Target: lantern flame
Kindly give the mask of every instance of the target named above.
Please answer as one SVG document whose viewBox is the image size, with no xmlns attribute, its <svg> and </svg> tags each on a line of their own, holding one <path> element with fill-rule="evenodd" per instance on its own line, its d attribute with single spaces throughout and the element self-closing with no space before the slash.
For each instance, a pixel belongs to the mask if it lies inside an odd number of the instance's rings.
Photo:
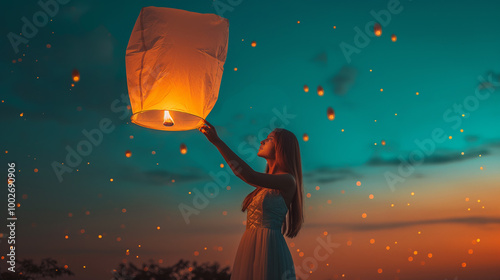
<svg viewBox="0 0 500 280">
<path fill-rule="evenodd" d="M 164 112 L 164 116 L 163 125 L 166 126 L 173 126 L 174 124 L 174 122 L 172 118 L 169 113 L 169 111 L 165 110 Z"/>
</svg>

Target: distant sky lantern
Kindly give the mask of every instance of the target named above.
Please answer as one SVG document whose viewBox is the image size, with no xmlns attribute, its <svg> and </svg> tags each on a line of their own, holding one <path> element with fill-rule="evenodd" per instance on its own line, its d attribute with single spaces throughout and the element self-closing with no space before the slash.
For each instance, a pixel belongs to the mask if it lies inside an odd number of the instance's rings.
<svg viewBox="0 0 500 280">
<path fill-rule="evenodd" d="M 381 144 L 385 146 L 386 145 L 386 141 L 384 139 L 383 141 L 382 139 Z"/>
<path fill-rule="evenodd" d="M 380 37 L 382 33 L 382 28 L 380 24 L 379 23 L 375 23 L 374 28 L 374 34 L 378 37 Z"/>
<path fill-rule="evenodd" d="M 324 94 L 324 88 L 323 90 L 322 86 L 318 86 L 317 91 L 317 92 L 319 96 L 323 96 Z"/>
<path fill-rule="evenodd" d="M 252 47 L 256 47 L 256 41 L 252 41 L 251 44 Z"/>
<path fill-rule="evenodd" d="M 304 85 L 303 89 L 305 90 L 303 91 L 307 93 L 309 91 L 309 87 L 306 85 Z"/>
<path fill-rule="evenodd" d="M 125 156 L 128 158 L 130 158 L 132 154 L 130 150 L 128 150 L 125 152 Z"/>
<path fill-rule="evenodd" d="M 132 112 L 131 122 L 141 126 L 157 130 L 172 131 L 182 131 L 195 129 L 201 126 L 217 101 L 227 53 L 229 29 L 228 20 L 214 14 L 202 14 L 176 9 L 160 7 L 144 7 L 141 11 L 130 36 L 125 56 L 128 88 Z"/>
<path fill-rule="evenodd" d="M 309 136 L 305 133 L 303 135 L 303 140 L 307 142 L 309 140 Z"/>
<path fill-rule="evenodd" d="M 394 43 L 395 42 L 397 41 L 397 36 L 394 34 L 392 34 L 391 39 Z"/>
<path fill-rule="evenodd" d="M 328 107 L 327 111 L 327 115 L 329 120 L 334 120 L 335 116 L 335 113 L 333 108 L 332 107 Z"/>
<path fill-rule="evenodd" d="M 76 69 L 75 68 L 72 72 L 72 78 L 74 82 L 78 82 L 80 79 L 80 74 L 78 70 Z"/>
<path fill-rule="evenodd" d="M 183 142 L 180 146 L 180 150 L 181 154 L 186 154 L 187 152 L 187 147 Z"/>
</svg>

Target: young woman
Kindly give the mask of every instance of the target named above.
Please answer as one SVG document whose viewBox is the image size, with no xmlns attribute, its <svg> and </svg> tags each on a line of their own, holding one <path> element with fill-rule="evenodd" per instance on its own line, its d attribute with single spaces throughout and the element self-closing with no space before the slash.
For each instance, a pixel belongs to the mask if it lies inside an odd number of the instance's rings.
<svg viewBox="0 0 500 280">
<path fill-rule="evenodd" d="M 265 173 L 255 171 L 231 150 L 218 136 L 214 127 L 209 122 L 204 121 L 203 125 L 198 128 L 207 138 L 211 143 L 215 145 L 236 176 L 256 188 L 243 200 L 242 211 L 247 210 L 247 220 L 246 229 L 239 244 L 233 266 L 231 280 L 296 280 L 293 260 L 283 235 L 292 238 L 298 234 L 304 221 L 303 216 L 303 193 L 301 160 L 299 146 L 296 136 L 286 129 L 276 128 L 262 141 L 257 155 L 266 159 L 267 163 Z"/>
</svg>

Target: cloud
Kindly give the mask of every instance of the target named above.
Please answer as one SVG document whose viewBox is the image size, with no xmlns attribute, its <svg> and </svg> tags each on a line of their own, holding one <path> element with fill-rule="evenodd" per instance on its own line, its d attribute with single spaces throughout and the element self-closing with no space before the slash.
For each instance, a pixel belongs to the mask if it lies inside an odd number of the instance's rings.
<svg viewBox="0 0 500 280">
<path fill-rule="evenodd" d="M 179 173 L 168 170 L 141 170 L 138 168 L 132 168 L 127 166 L 122 168 L 123 172 L 123 177 L 125 181 L 141 183 L 139 184 L 144 185 L 149 185 L 164 186 L 171 183 L 174 179 L 176 184 L 181 183 L 190 183 L 198 181 L 209 180 L 213 179 L 207 175 L 207 172 L 194 168 L 187 168 L 186 172 L 182 173 Z"/>
<path fill-rule="evenodd" d="M 348 66 L 343 66 L 337 74 L 333 77 L 330 80 L 333 85 L 334 89 L 334 92 L 339 95 L 343 95 L 346 94 L 349 89 L 354 82 L 357 75 L 357 71 L 355 68 Z"/>
<path fill-rule="evenodd" d="M 461 151 L 451 150 L 438 150 L 433 153 L 429 156 L 425 156 L 421 164 L 442 164 L 456 162 L 476 158 L 479 154 L 484 155 L 488 155 L 492 153 L 489 150 L 484 148 L 480 149 L 476 148 L 477 149 L 471 149 L 464 152 L 464 155 L 461 155 Z M 366 162 L 367 165 L 375 166 L 390 165 L 398 165 L 402 162 L 399 158 L 395 156 L 388 158 L 383 158 L 377 155 Z M 407 162 L 413 162 L 409 158 L 409 154 L 401 157 Z"/>
<path fill-rule="evenodd" d="M 303 179 L 309 183 L 319 183 L 324 184 L 337 182 L 352 178 L 353 179 L 361 178 L 361 176 L 349 169 L 343 168 L 321 167 L 314 170 L 303 173 Z"/>
<path fill-rule="evenodd" d="M 480 83 L 479 82 L 478 89 L 481 90 L 486 89 L 490 89 L 494 91 L 498 89 L 500 89 L 500 74 L 494 74 L 496 73 L 490 70 L 485 76 L 487 77 L 486 80 L 488 81 L 484 81 Z"/>
<path fill-rule="evenodd" d="M 320 53 L 312 58 L 313 63 L 314 62 L 318 62 L 322 65 L 327 65 L 327 53 L 324 51 Z"/>
<path fill-rule="evenodd" d="M 477 216 L 473 217 L 455 217 L 451 218 L 431 219 L 421 220 L 407 221 L 403 221 L 380 223 L 361 224 L 357 223 L 333 223 L 327 224 L 323 223 L 319 224 L 307 224 L 307 227 L 319 227 L 323 228 L 328 227 L 333 227 L 338 229 L 342 229 L 348 231 L 369 231 L 380 230 L 395 229 L 414 226 L 441 224 L 450 224 L 448 223 L 471 225 L 479 225 L 496 224 L 500 225 L 500 217 L 486 217 Z"/>
</svg>

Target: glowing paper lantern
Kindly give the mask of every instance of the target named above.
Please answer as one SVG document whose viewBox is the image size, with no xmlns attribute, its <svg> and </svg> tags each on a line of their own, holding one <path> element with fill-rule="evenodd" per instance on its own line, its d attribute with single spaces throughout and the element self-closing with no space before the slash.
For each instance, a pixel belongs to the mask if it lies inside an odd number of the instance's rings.
<svg viewBox="0 0 500 280">
<path fill-rule="evenodd" d="M 382 32 L 382 28 L 380 24 L 379 23 L 375 23 L 374 26 L 374 33 L 377 37 L 381 36 Z"/>
<path fill-rule="evenodd" d="M 126 51 L 126 66 L 128 90 L 133 114 L 130 121 L 144 127 L 160 130 L 179 131 L 195 129 L 202 125 L 203 121 L 208 115 L 214 106 L 217 100 L 227 52 L 229 25 L 228 20 L 214 14 L 202 14 L 177 9 L 158 7 L 143 7 L 132 31 Z"/>
<path fill-rule="evenodd" d="M 392 34 L 391 39 L 394 43 L 395 42 L 397 41 L 397 36 L 394 34 Z"/>
<path fill-rule="evenodd" d="M 181 154 L 186 154 L 187 152 L 187 148 L 185 144 L 183 142 L 180 146 L 180 150 Z"/>
<path fill-rule="evenodd" d="M 383 141 L 382 139 L 381 144 L 385 146 L 386 145 L 386 141 L 384 139 Z"/>
<path fill-rule="evenodd" d="M 125 152 L 125 156 L 128 158 L 130 158 L 132 154 L 130 150 L 128 150 Z"/>
<path fill-rule="evenodd" d="M 306 85 L 304 85 L 303 89 L 305 90 L 303 91 L 307 93 L 309 91 L 309 87 Z"/>
<path fill-rule="evenodd" d="M 335 113 L 332 107 L 328 107 L 327 111 L 327 115 L 329 120 L 334 120 L 335 116 Z"/>
<path fill-rule="evenodd" d="M 323 96 L 324 94 L 324 88 L 323 90 L 322 86 L 318 86 L 317 91 L 317 92 L 319 96 Z"/>
<path fill-rule="evenodd" d="M 252 47 L 256 47 L 256 41 L 252 41 L 251 44 Z"/>
<path fill-rule="evenodd" d="M 72 78 L 74 82 L 78 82 L 80 79 L 80 74 L 78 70 L 76 69 L 74 69 L 72 73 Z"/>
<path fill-rule="evenodd" d="M 305 133 L 303 135 L 303 140 L 307 142 L 309 140 L 309 136 Z"/>
</svg>

